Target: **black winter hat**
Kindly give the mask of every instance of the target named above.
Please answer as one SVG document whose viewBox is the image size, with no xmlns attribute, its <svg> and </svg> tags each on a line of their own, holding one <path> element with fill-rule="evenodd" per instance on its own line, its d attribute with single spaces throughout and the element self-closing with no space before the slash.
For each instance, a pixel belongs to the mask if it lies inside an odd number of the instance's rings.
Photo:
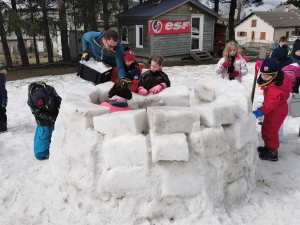
<svg viewBox="0 0 300 225">
<path fill-rule="evenodd" d="M 42 88 L 37 88 L 37 89 L 33 91 L 33 93 L 31 97 L 32 101 L 35 106 L 40 107 L 47 105 L 49 101 L 49 93 L 46 89 Z"/>
<path fill-rule="evenodd" d="M 300 50 L 300 40 L 298 39 L 294 42 L 293 47 L 293 53 L 298 50 Z"/>
<path fill-rule="evenodd" d="M 276 73 L 277 73 L 279 69 L 278 65 L 277 60 L 276 58 L 268 58 L 264 60 L 260 68 L 260 73 L 262 74 L 266 74 L 272 76 L 276 75 Z"/>
<path fill-rule="evenodd" d="M 284 45 L 280 48 L 278 48 L 273 51 L 271 55 L 271 58 L 276 58 L 279 62 L 284 60 L 287 59 L 288 55 L 288 46 L 286 45 Z"/>
</svg>

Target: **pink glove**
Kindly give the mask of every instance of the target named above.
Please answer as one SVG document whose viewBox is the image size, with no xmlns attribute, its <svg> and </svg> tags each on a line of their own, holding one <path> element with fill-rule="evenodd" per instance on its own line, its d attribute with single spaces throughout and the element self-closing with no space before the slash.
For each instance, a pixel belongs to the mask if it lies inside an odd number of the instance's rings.
<svg viewBox="0 0 300 225">
<path fill-rule="evenodd" d="M 159 84 L 155 86 L 149 90 L 150 93 L 155 94 L 159 92 L 164 88 L 166 88 L 166 84 L 164 83 L 160 83 L 162 84 Z"/>
<path fill-rule="evenodd" d="M 143 95 L 143 96 L 147 95 L 148 91 L 142 86 L 141 85 L 138 89 L 138 93 L 139 95 Z"/>
<path fill-rule="evenodd" d="M 234 71 L 230 73 L 229 76 L 231 78 L 235 78 L 235 77 L 240 75 L 240 72 L 238 71 Z"/>
<path fill-rule="evenodd" d="M 222 65 L 223 68 L 227 68 L 232 65 L 232 62 L 230 60 L 226 60 L 228 61 L 225 61 Z"/>
</svg>

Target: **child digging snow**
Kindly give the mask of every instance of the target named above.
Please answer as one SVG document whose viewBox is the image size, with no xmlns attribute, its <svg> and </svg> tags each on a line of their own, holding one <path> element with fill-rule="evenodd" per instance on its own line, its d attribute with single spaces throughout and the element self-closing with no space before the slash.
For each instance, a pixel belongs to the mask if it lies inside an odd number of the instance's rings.
<svg viewBox="0 0 300 225">
<path fill-rule="evenodd" d="M 129 88 L 128 84 L 125 80 L 121 79 L 115 83 L 108 93 L 109 101 L 107 102 L 103 102 L 99 105 L 102 106 L 108 107 L 110 108 L 110 112 L 117 112 L 122 111 L 133 110 L 133 108 L 132 107 L 128 105 L 127 100 L 129 100 L 132 98 L 132 94 Z"/>
<path fill-rule="evenodd" d="M 291 80 L 279 69 L 277 61 L 275 58 L 269 58 L 264 60 L 260 69 L 260 75 L 257 81 L 259 87 L 263 90 L 264 100 L 264 104 L 259 108 L 253 112 L 257 118 L 258 117 L 264 116 L 264 120 L 262 124 L 261 130 L 262 138 L 265 144 L 265 147 L 258 147 L 259 157 L 264 160 L 277 161 L 278 159 L 278 153 L 279 143 L 278 132 L 281 125 L 286 117 L 288 113 L 288 107 L 287 100 L 289 97 L 292 86 Z"/>
<path fill-rule="evenodd" d="M 34 115 L 37 125 L 35 134 L 34 139 L 34 154 L 37 159 L 42 160 L 49 158 L 49 148 L 50 146 L 52 133 L 54 129 L 54 125 L 59 112 L 61 101 L 61 97 L 57 94 L 55 88 L 43 82 L 31 82 L 28 87 L 28 99 L 27 103 L 29 106 L 33 115 Z"/>
</svg>

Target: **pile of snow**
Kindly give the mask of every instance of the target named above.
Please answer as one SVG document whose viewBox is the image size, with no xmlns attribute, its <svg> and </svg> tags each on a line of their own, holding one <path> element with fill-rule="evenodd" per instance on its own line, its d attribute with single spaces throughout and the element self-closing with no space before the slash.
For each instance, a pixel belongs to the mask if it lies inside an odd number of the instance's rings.
<svg viewBox="0 0 300 225">
<path fill-rule="evenodd" d="M 63 100 L 52 138 L 50 163 L 54 180 L 64 201 L 76 204 L 73 213 L 86 211 L 87 215 L 103 215 L 105 208 L 105 217 L 97 217 L 98 224 L 149 224 L 155 221 L 165 224 L 171 222 L 190 224 L 204 217 L 203 213 L 223 205 L 229 204 L 246 195 L 248 191 L 255 189 L 258 164 L 256 124 L 249 93 L 246 86 L 235 81 L 223 80 L 217 77 L 200 77 L 193 87 L 181 86 L 170 87 L 155 95 L 140 96 L 134 93 L 129 103 L 136 110 L 123 112 L 110 113 L 108 108 L 99 106 L 100 102 L 108 100 L 108 92 L 114 83 L 109 82 L 95 86 L 85 83 L 79 83 L 66 90 L 62 96 Z"/>
</svg>

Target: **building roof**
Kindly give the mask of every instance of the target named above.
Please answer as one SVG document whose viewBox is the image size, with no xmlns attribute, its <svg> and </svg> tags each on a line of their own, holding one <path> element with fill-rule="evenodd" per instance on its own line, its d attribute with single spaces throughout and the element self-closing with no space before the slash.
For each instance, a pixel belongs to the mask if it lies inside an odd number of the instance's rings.
<svg viewBox="0 0 300 225">
<path fill-rule="evenodd" d="M 285 5 L 281 5 L 274 9 L 274 11 L 283 11 L 281 12 L 285 11 L 288 11 L 292 9 L 297 9 L 297 7 L 296 7 L 292 4 L 287 4 Z"/>
<path fill-rule="evenodd" d="M 253 15 L 255 15 L 267 23 L 274 28 L 289 27 L 295 27 L 300 25 L 300 16 L 294 12 L 284 12 L 276 11 L 272 12 L 262 11 L 255 11 L 250 14 L 234 26 L 236 26 L 240 24 L 244 21 L 246 20 Z"/>
<path fill-rule="evenodd" d="M 212 15 L 219 18 L 219 14 L 215 12 L 198 1 L 196 0 L 149 0 L 145 2 L 143 2 L 143 3 L 124 11 L 116 15 L 117 18 L 137 18 L 135 17 L 152 19 L 157 17 L 179 6 L 188 2 L 189 2 L 202 9 Z M 160 2 L 159 4 L 154 4 L 157 3 Z"/>
</svg>

